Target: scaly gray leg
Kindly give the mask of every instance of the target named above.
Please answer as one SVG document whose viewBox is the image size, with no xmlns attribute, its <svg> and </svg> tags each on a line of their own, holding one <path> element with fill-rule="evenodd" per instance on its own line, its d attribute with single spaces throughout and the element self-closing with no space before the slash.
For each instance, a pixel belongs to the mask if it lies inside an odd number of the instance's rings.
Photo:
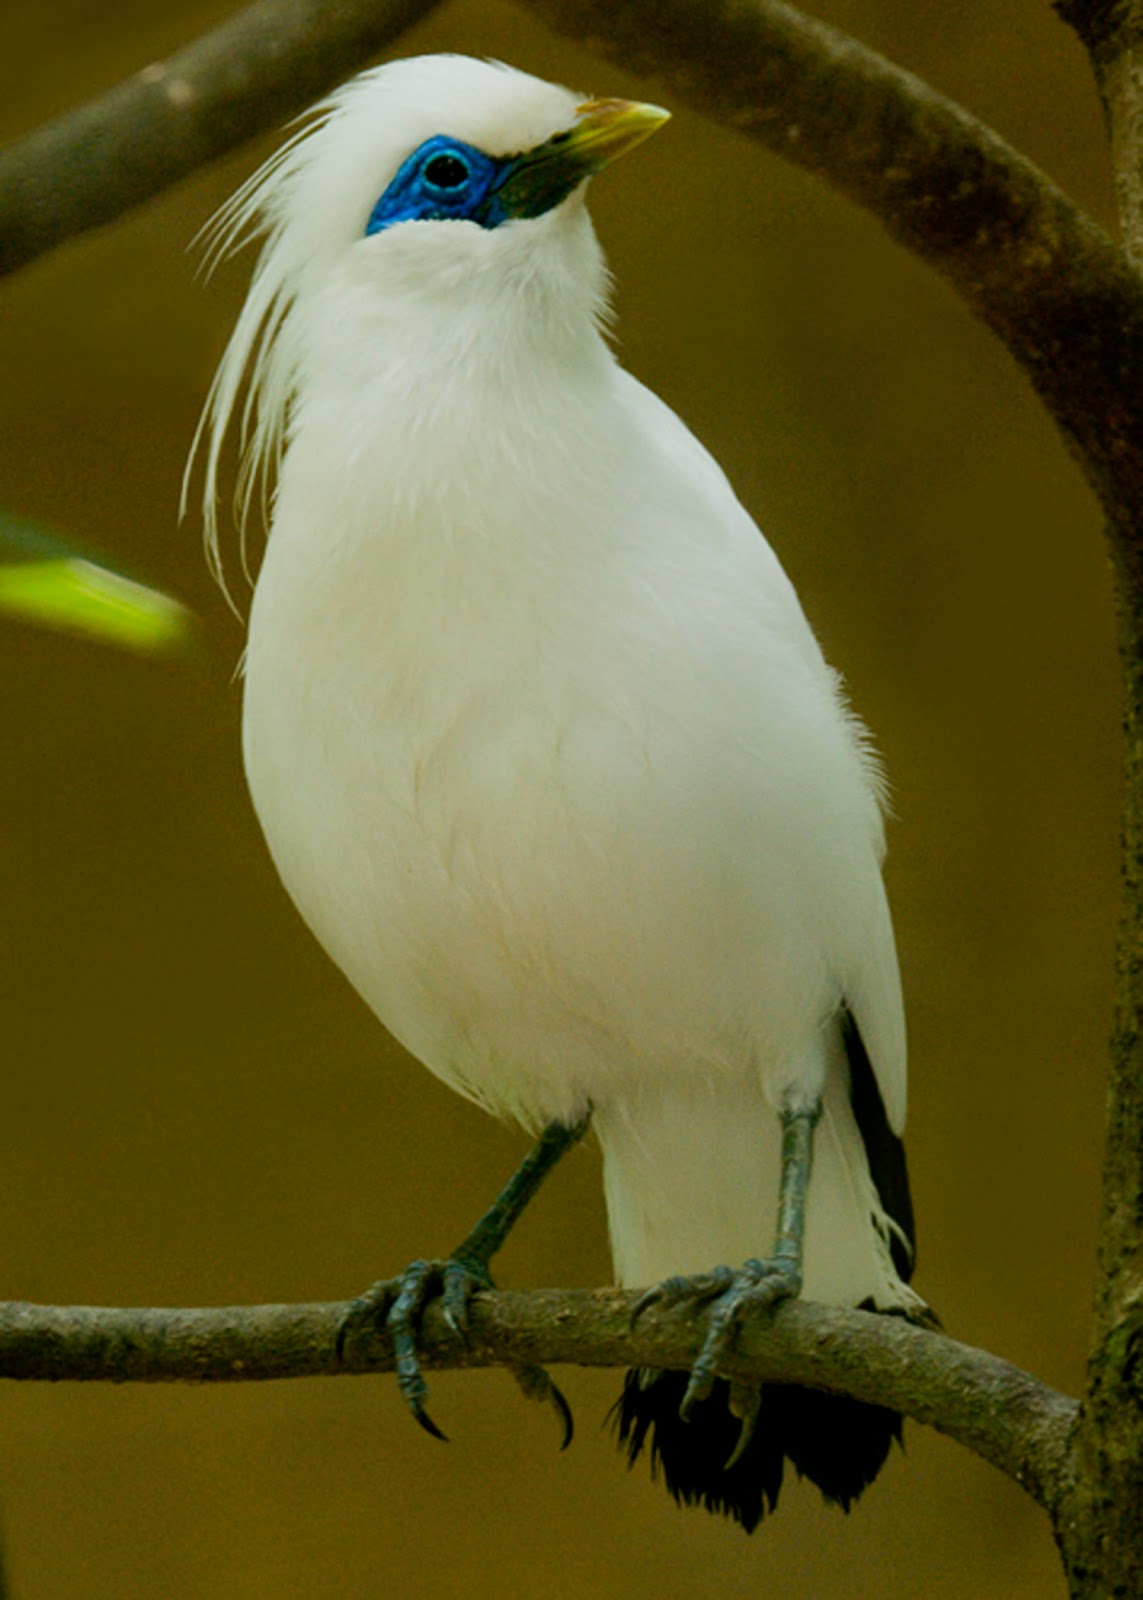
<svg viewBox="0 0 1143 1600">
<path fill-rule="evenodd" d="M 489 1264 L 543 1181 L 564 1154 L 584 1136 L 590 1123 L 590 1112 L 572 1125 L 556 1122 L 549 1125 L 488 1211 L 448 1258 L 413 1261 L 396 1280 L 381 1280 L 353 1302 L 337 1334 L 337 1353 L 340 1360 L 350 1331 L 363 1323 L 384 1326 L 393 1340 L 397 1384 L 417 1423 L 435 1437 L 446 1439 L 425 1408 L 428 1391 L 417 1349 L 417 1337 L 426 1304 L 440 1293 L 445 1320 L 462 1339 L 467 1333 L 469 1302 L 474 1293 L 493 1287 Z M 547 1400 L 556 1408 L 563 1428 L 562 1449 L 570 1442 L 573 1426 L 570 1408 L 561 1392 L 542 1367 L 528 1366 L 512 1369 L 527 1396 Z"/>
</svg>

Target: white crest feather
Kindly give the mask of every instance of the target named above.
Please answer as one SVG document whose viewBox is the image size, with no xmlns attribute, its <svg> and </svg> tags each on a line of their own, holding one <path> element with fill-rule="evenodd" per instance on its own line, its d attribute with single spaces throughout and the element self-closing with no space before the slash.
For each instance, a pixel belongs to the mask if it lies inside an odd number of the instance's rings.
<svg viewBox="0 0 1143 1600">
<path fill-rule="evenodd" d="M 267 518 L 270 481 L 280 462 L 292 388 L 292 371 L 278 336 L 296 294 L 298 274 L 284 245 L 289 215 L 288 196 L 304 159 L 304 145 L 336 108 L 333 97 L 315 108 L 282 147 L 248 178 L 202 229 L 194 243 L 203 246 L 205 276 L 263 233 L 267 240 L 238 321 L 214 376 L 192 442 L 182 483 L 180 515 L 186 515 L 195 465 L 205 451 L 203 494 L 204 542 L 209 569 L 233 609 L 237 610 L 227 585 L 222 561 L 218 524 L 218 472 L 224 440 L 233 420 L 244 378 L 250 379 L 240 418 L 240 464 L 233 514 L 239 530 L 242 572 L 251 584 L 247 552 L 247 529 L 252 502 L 257 488 L 264 522 Z"/>
</svg>

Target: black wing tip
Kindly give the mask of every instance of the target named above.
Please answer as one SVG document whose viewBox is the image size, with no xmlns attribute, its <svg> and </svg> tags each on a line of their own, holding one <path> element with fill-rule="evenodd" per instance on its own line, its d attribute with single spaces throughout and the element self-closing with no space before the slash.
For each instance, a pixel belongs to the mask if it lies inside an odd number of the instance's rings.
<svg viewBox="0 0 1143 1600">
<path fill-rule="evenodd" d="M 630 1467 L 647 1451 L 653 1479 L 660 1476 L 677 1504 L 701 1506 L 712 1513 L 725 1515 L 751 1533 L 778 1504 L 787 1459 L 799 1474 L 815 1484 L 827 1502 L 848 1511 L 879 1473 L 894 1442 L 902 1442 L 901 1414 L 840 1396 L 789 1385 L 763 1385 L 758 1422 L 752 1440 L 732 1467 L 726 1467 L 738 1439 L 740 1424 L 729 1408 L 729 1385 L 720 1379 L 710 1397 L 696 1406 L 688 1423 L 680 1419 L 679 1408 L 689 1377 L 685 1372 L 627 1372 L 623 1390 L 610 1415 Z"/>
<path fill-rule="evenodd" d="M 871 1176 L 883 1208 L 902 1233 L 892 1235 L 889 1245 L 894 1267 L 903 1282 L 910 1282 L 916 1264 L 916 1231 L 904 1143 L 890 1128 L 873 1067 L 857 1024 L 847 1006 L 843 1005 L 838 1016 L 850 1072 L 850 1102 L 865 1150 Z"/>
</svg>

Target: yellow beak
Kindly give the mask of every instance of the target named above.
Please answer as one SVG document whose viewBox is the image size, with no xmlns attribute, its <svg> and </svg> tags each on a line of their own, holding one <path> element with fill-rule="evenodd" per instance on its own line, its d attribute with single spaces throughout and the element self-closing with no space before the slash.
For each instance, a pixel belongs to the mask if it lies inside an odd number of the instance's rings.
<svg viewBox="0 0 1143 1600">
<path fill-rule="evenodd" d="M 581 182 L 646 139 L 667 121 L 671 113 L 654 105 L 617 99 L 590 100 L 577 108 L 577 122 L 540 145 L 515 158 L 503 182 L 496 187 L 496 202 L 508 217 L 536 217 L 553 208 Z"/>
</svg>

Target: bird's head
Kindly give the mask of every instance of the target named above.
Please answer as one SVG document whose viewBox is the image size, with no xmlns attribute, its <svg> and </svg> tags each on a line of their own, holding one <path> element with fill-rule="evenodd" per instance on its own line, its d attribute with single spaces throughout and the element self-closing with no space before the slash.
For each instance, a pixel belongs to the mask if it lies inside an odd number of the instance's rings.
<svg viewBox="0 0 1143 1600">
<path fill-rule="evenodd" d="M 207 544 L 217 569 L 214 509 L 219 452 L 245 375 L 251 384 L 243 415 L 243 507 L 280 456 L 291 409 L 320 362 L 326 371 L 401 358 L 398 332 L 416 324 L 440 350 L 459 349 L 479 326 L 552 322 L 552 330 L 593 323 L 603 308 L 607 276 L 581 199 L 585 180 L 655 131 L 669 115 L 656 107 L 620 100 L 590 100 L 497 63 L 456 56 L 429 56 L 393 62 L 361 75 L 333 94 L 219 212 L 207 233 L 211 258 L 225 257 L 257 234 L 266 238 L 249 294 L 214 382 L 195 445 L 205 441 Z"/>
</svg>

